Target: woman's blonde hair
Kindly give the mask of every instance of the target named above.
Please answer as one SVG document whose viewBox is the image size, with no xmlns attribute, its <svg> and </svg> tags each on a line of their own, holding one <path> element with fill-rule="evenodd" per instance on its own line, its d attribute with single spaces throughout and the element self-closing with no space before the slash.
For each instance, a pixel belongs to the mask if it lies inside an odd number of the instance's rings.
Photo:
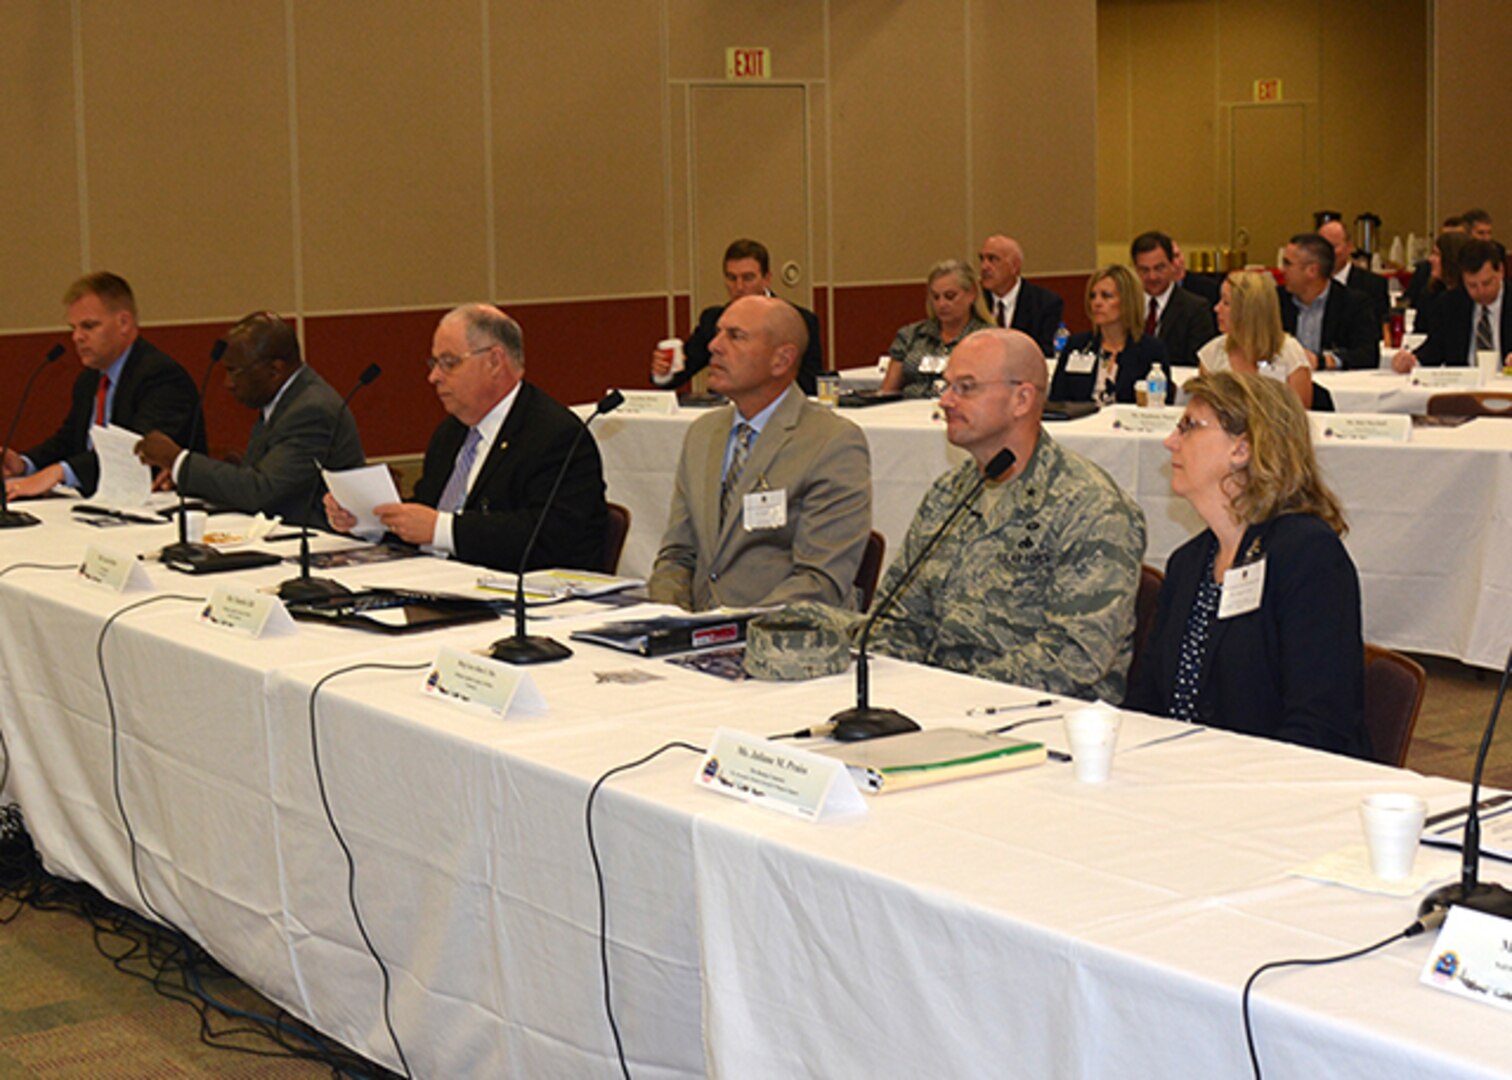
<svg viewBox="0 0 1512 1080">
<path fill-rule="evenodd" d="M 1229 327 L 1225 343 L 1225 350 L 1242 354 L 1255 364 L 1275 358 L 1281 351 L 1285 335 L 1282 323 L 1277 289 L 1273 277 L 1266 271 L 1236 271 L 1229 274 L 1227 280 L 1230 292 L 1228 321 Z"/>
<path fill-rule="evenodd" d="M 1137 342 L 1143 337 L 1144 317 L 1137 299 L 1141 293 L 1137 280 L 1132 272 L 1124 265 L 1112 264 L 1095 273 L 1088 281 L 1085 294 L 1086 314 L 1091 318 L 1091 300 L 1094 287 L 1102 280 L 1112 280 L 1119 296 L 1121 320 L 1128 342 Z"/>
<path fill-rule="evenodd" d="M 931 267 L 926 278 L 926 316 L 931 319 L 937 319 L 927 287 L 940 277 L 952 274 L 961 288 L 973 293 L 972 313 L 981 321 L 992 323 L 993 318 L 985 303 L 975 270 L 969 264 L 953 259 L 939 261 Z"/>
<path fill-rule="evenodd" d="M 1192 401 L 1200 401 L 1212 409 L 1223 429 L 1231 435 L 1248 437 L 1250 454 L 1248 466 L 1231 476 L 1238 489 L 1228 492 L 1235 519 L 1252 525 L 1288 513 L 1315 514 L 1341 536 L 1348 530 L 1338 499 L 1323 482 L 1312 443 L 1308 417 L 1295 395 L 1282 382 L 1262 376 L 1223 371 L 1195 377 L 1183 386 Z"/>
</svg>

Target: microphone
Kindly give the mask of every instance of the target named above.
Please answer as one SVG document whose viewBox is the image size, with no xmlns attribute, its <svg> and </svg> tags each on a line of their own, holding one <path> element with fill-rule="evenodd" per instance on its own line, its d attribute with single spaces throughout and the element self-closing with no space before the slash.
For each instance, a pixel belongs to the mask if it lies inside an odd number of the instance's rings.
<svg viewBox="0 0 1512 1080">
<path fill-rule="evenodd" d="M 1433 891 L 1421 903 L 1418 914 L 1425 921 L 1435 916 L 1440 918 L 1452 906 L 1464 907 L 1512 920 L 1512 892 L 1500 885 L 1478 881 L 1478 866 L 1481 854 L 1481 830 L 1479 796 L 1483 773 L 1493 739 L 1498 716 L 1512 675 L 1512 652 L 1509 652 L 1493 707 L 1477 753 L 1462 843 L 1462 865 L 1461 880 Z"/>
<path fill-rule="evenodd" d="M 491 646 L 490 654 L 492 658 L 516 664 L 531 664 L 558 661 L 573 655 L 570 648 L 551 638 L 527 635 L 524 580 L 529 558 L 578 446 L 594 419 L 619 407 L 624 401 L 624 395 L 617 389 L 608 392 L 596 405 L 594 411 L 576 432 L 522 553 L 518 569 L 514 605 L 515 632 L 512 637 L 500 639 Z"/>
<path fill-rule="evenodd" d="M 52 364 L 65 353 L 64 345 L 56 344 L 47 353 L 44 359 L 33 371 L 26 383 L 4 443 L 0 443 L 0 453 L 9 450 L 34 383 L 41 371 Z M 4 479 L 0 477 L 0 528 L 12 528 L 39 525 L 40 519 L 23 511 L 13 511 L 9 509 Z"/>
<path fill-rule="evenodd" d="M 178 497 L 178 542 L 164 548 L 159 555 L 160 561 L 193 564 L 214 556 L 214 549 L 204 543 L 190 543 L 187 533 L 187 509 L 183 483 L 177 485 Z M 180 469 L 180 482 L 188 478 L 194 445 L 197 441 L 203 419 L 205 395 L 211 373 L 222 358 L 227 348 L 227 342 L 223 339 L 217 339 L 210 352 L 210 362 L 198 388 L 197 409 L 193 420 L 188 446 L 189 453 Z"/>
<path fill-rule="evenodd" d="M 351 590 L 332 579 L 311 576 L 309 540 L 310 534 L 309 522 L 315 512 L 316 501 L 321 489 L 321 480 L 318 469 L 321 460 L 328 458 L 333 450 L 342 415 L 348 411 L 351 400 L 360 389 L 376 380 L 381 373 L 381 367 L 373 362 L 360 374 L 357 382 L 345 396 L 335 418 L 327 445 L 321 457 L 316 460 L 317 472 L 312 482 L 308 501 L 301 525 L 299 558 L 300 572 L 297 577 L 285 580 L 278 587 L 278 597 L 287 602 L 310 602 L 330 597 L 349 594 Z"/>
<path fill-rule="evenodd" d="M 833 737 L 838 741 L 850 742 L 920 730 L 917 723 L 896 710 L 872 707 L 869 702 L 869 675 L 867 646 L 872 628 L 880 616 L 908 586 L 939 542 L 965 509 L 971 504 L 988 481 L 997 479 L 1011 469 L 1017 459 L 1012 450 L 1005 447 L 991 459 L 966 495 L 962 498 L 908 566 L 897 582 L 867 618 L 859 636 L 856 674 L 857 702 L 855 707 L 835 714 L 830 720 L 834 725 Z"/>
</svg>

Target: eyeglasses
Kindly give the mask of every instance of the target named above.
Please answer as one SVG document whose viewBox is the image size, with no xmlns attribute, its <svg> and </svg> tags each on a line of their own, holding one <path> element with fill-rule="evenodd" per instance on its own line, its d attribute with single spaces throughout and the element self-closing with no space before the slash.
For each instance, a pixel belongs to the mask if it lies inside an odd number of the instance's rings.
<svg viewBox="0 0 1512 1080">
<path fill-rule="evenodd" d="M 1201 428 L 1207 428 L 1213 426 L 1211 421 L 1184 416 L 1175 424 L 1175 430 L 1177 434 L 1184 438 L 1195 430 Z"/>
<path fill-rule="evenodd" d="M 956 380 L 937 379 L 933 386 L 939 397 L 948 392 L 961 399 L 969 399 L 979 393 L 983 387 L 994 385 L 1025 385 L 1026 380 L 1009 379 L 980 381 L 970 378 Z"/>
<path fill-rule="evenodd" d="M 428 357 L 426 362 L 428 370 L 435 370 L 438 366 L 445 373 L 451 373 L 466 359 L 472 356 L 491 351 L 494 346 L 490 345 L 468 351 L 460 356 L 455 356 L 447 354 Z"/>
</svg>

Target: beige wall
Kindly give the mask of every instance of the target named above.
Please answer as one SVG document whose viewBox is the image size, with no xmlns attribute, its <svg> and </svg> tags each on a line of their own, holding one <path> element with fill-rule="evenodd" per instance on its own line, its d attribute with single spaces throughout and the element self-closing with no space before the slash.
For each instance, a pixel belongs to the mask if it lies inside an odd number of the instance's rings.
<svg viewBox="0 0 1512 1080">
<path fill-rule="evenodd" d="M 1250 105 L 1254 79 L 1281 78 L 1285 102 L 1305 105 L 1306 119 L 1293 188 L 1285 193 L 1294 204 L 1339 210 L 1349 219 L 1369 209 L 1383 218 L 1383 236 L 1424 230 L 1429 220 L 1428 77 L 1430 54 L 1428 0 L 1378 0 L 1368 5 L 1346 0 L 1098 0 L 1098 235 L 1113 253 L 1144 229 L 1162 228 L 1189 246 L 1228 246 L 1234 243 L 1230 119 L 1234 107 Z M 1275 246 L 1252 242 L 1251 260 L 1272 261 Z M 1311 225 L 1310 216 L 1295 223 L 1298 230 Z"/>
<path fill-rule="evenodd" d="M 1475 206 L 1488 210 L 1494 218 L 1498 237 L 1505 241 L 1512 233 L 1512 166 L 1512 94 L 1507 93 L 1503 64 L 1512 51 L 1512 18 L 1505 0 L 1440 0 L 1435 6 L 1434 33 L 1438 59 L 1435 78 L 1436 194 L 1436 220 Z"/>
<path fill-rule="evenodd" d="M 690 289 L 688 87 L 722 80 L 725 45 L 770 46 L 777 80 L 805 88 L 810 285 L 916 281 L 936 258 L 967 255 L 985 232 L 1004 228 L 1024 238 L 1032 274 L 1078 272 L 1091 266 L 1095 242 L 1095 56 L 1080 44 L 1095 34 L 1095 0 L 1048 7 L 1025 0 L 777 0 L 759 5 L 713 0 L 627 0 L 534 7 L 493 0 L 371 0 L 361 5 L 305 0 L 11 0 L 0 6 L 1 192 L 12 212 L 0 236 L 0 333 L 58 326 L 60 290 L 83 269 L 116 268 L 137 285 L 146 322 L 224 321 L 259 306 L 312 315 L 434 308 L 485 295 L 511 302 L 661 295 Z"/>
</svg>

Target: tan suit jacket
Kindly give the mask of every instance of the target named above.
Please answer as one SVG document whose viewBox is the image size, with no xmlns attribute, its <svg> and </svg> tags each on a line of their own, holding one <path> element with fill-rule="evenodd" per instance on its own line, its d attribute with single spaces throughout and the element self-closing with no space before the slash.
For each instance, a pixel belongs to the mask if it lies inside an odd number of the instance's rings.
<svg viewBox="0 0 1512 1080">
<path fill-rule="evenodd" d="M 805 599 L 854 608 L 854 580 L 872 526 L 869 452 L 863 433 L 854 423 L 808 401 L 796 387 L 790 387 L 756 440 L 730 500 L 730 514 L 721 527 L 719 513 L 724 454 L 735 411 L 733 405 L 715 410 L 696 421 L 685 437 L 667 529 L 648 587 L 651 598 L 693 610 L 783 604 Z M 786 494 L 786 523 L 776 528 L 749 530 L 744 527 L 743 500 L 747 493 L 781 488 Z"/>
</svg>

